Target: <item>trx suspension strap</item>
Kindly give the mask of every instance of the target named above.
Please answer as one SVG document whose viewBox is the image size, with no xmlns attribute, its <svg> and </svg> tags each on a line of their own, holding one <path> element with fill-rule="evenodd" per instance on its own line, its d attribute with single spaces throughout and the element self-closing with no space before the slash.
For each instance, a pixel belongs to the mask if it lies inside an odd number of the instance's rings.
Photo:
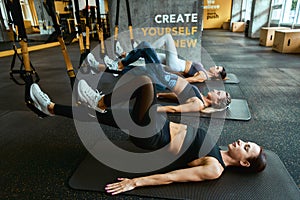
<svg viewBox="0 0 300 200">
<path fill-rule="evenodd" d="M 128 27 L 130 35 L 131 45 L 132 43 L 132 48 L 134 48 L 134 39 L 132 27 L 131 13 L 130 11 L 129 0 L 126 0 L 127 15 L 128 17 Z"/>
<path fill-rule="evenodd" d="M 79 9 L 79 5 L 78 0 L 74 0 L 73 3 L 74 1 L 75 9 L 75 16 L 76 20 L 75 21 L 75 25 L 77 30 L 79 43 L 80 53 L 81 54 L 79 66 L 81 66 L 82 63 L 84 59 L 83 57 L 84 57 L 85 50 L 84 46 L 82 30 L 80 18 Z"/>
<path fill-rule="evenodd" d="M 11 12 L 9 6 L 7 2 L 7 0 L 4 1 L 5 7 L 5 8 L 7 15 L 8 19 L 9 33 L 9 37 L 11 41 L 15 41 L 15 37 L 16 37 L 15 33 L 13 29 L 13 21 L 10 14 Z"/>
<path fill-rule="evenodd" d="M 47 30 L 45 16 L 44 10 L 43 6 L 44 8 L 44 3 L 40 1 L 42 0 L 39 0 L 40 7 L 41 11 L 41 16 L 43 23 L 43 29 L 46 30 Z"/>
<path fill-rule="evenodd" d="M 114 34 L 114 50 L 116 53 L 116 44 L 118 40 L 118 36 L 119 26 L 118 28 L 119 24 L 119 12 L 120 0 L 117 0 L 117 4 L 116 15 L 115 23 Z M 122 55 L 117 55 L 120 56 Z"/>
<path fill-rule="evenodd" d="M 56 37 L 60 44 L 62 52 L 65 62 L 68 75 L 69 76 L 72 89 L 75 81 L 76 76 L 66 47 L 62 34 L 61 30 L 55 10 L 55 5 L 53 0 L 46 0 L 46 4 L 50 15 L 52 19 Z"/>
<path fill-rule="evenodd" d="M 10 77 L 16 84 L 21 85 L 25 85 L 24 78 L 26 71 L 29 71 L 33 73 L 31 74 L 35 74 L 36 80 L 37 83 L 39 80 L 39 78 L 32 65 L 29 60 L 29 58 L 27 46 L 27 38 L 23 20 L 17 16 L 22 15 L 22 11 L 18 10 L 19 3 L 18 1 L 14 2 L 8 1 L 9 0 L 5 1 L 5 5 L 8 18 L 9 25 L 10 31 L 10 35 L 14 37 L 9 38 L 14 42 L 13 47 L 14 53 L 11 65 L 10 76 Z M 15 40 L 16 40 L 23 44 L 22 50 L 22 54 L 24 50 L 24 62 L 22 57 L 18 54 L 16 45 L 15 44 Z M 15 67 L 16 57 L 20 60 L 21 64 L 19 69 L 14 69 Z M 13 75 L 18 74 L 22 80 L 22 81 L 19 80 Z M 28 65 L 25 67 L 29 70 L 24 70 L 25 64 Z M 21 22 L 21 27 L 16 24 L 20 24 Z M 14 27 L 15 29 L 17 31 L 14 31 Z"/>
<path fill-rule="evenodd" d="M 96 28 L 98 36 L 98 38 L 100 46 L 100 58 L 102 58 L 103 59 L 106 52 L 105 51 L 104 34 L 104 28 L 103 24 L 101 20 L 100 5 L 99 0 L 96 0 L 96 4 L 97 18 L 97 23 Z"/>
<path fill-rule="evenodd" d="M 15 28 L 16 32 L 16 39 L 19 43 L 21 47 L 22 58 L 18 56 L 21 60 L 23 66 L 24 66 L 25 70 L 21 69 L 20 70 L 20 75 L 23 79 L 25 82 L 25 102 L 28 107 L 37 114 L 41 117 L 43 117 L 48 116 L 36 108 L 33 104 L 33 102 L 30 96 L 30 88 L 32 84 L 34 81 L 32 76 L 35 75 L 36 77 L 35 83 L 36 81 L 37 83 L 39 79 L 36 72 L 35 71 L 30 62 L 28 48 L 27 39 L 22 12 L 19 0 L 6 0 L 6 3 L 8 14 L 11 14 Z M 16 47 L 15 49 L 15 56 L 17 53 L 16 49 Z M 12 75 L 15 72 L 11 72 L 11 77 Z"/>
<path fill-rule="evenodd" d="M 90 26 L 89 13 L 89 5 L 88 0 L 86 0 L 85 16 L 86 20 L 85 27 L 86 36 L 85 38 L 86 44 L 85 55 L 83 60 L 85 59 L 88 54 L 89 52 L 90 54 L 90 31 L 89 24 Z"/>
<path fill-rule="evenodd" d="M 128 26 L 130 37 L 132 48 L 134 48 L 134 38 L 133 34 L 132 25 L 130 9 L 129 4 L 129 0 L 124 0 L 126 1 L 126 5 L 128 21 Z M 117 0 L 117 6 L 116 15 L 114 35 L 114 47 L 115 53 L 116 51 L 116 43 L 118 39 L 119 23 L 119 16 L 120 4 L 120 0 Z M 119 55 L 116 53 L 119 57 L 120 56 L 122 55 Z"/>
<path fill-rule="evenodd" d="M 79 45 L 81 57 L 80 55 L 80 61 L 79 66 L 81 66 L 82 62 L 83 62 L 90 51 L 89 31 L 89 21 L 88 4 L 88 0 L 86 0 L 86 6 L 85 11 L 86 23 L 85 27 L 86 35 L 86 45 L 84 45 L 84 42 L 82 30 L 80 17 L 80 13 L 78 0 L 74 0 L 75 8 L 75 12 L 76 24 L 79 40 Z"/>
</svg>

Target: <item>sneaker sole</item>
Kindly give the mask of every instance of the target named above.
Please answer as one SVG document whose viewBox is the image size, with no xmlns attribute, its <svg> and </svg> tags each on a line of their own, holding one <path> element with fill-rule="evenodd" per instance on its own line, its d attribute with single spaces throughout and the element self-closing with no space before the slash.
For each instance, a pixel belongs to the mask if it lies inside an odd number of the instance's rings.
<svg viewBox="0 0 300 200">
<path fill-rule="evenodd" d="M 34 96 L 33 92 L 32 91 L 33 89 L 31 88 L 35 86 L 33 85 L 31 85 L 30 92 L 30 97 L 32 100 L 35 107 L 42 111 L 41 106 L 35 102 L 39 102 L 37 100 Z"/>
<path fill-rule="evenodd" d="M 50 113 L 50 112 L 46 110 L 46 111 L 42 109 L 40 105 L 35 102 L 39 102 L 38 101 L 35 97 L 32 91 L 34 89 L 30 89 L 30 97 L 32 100 L 35 107 L 39 110 L 45 114 L 49 116 L 54 116 L 54 115 Z M 34 85 L 30 86 L 33 87 L 34 87 Z"/>
</svg>

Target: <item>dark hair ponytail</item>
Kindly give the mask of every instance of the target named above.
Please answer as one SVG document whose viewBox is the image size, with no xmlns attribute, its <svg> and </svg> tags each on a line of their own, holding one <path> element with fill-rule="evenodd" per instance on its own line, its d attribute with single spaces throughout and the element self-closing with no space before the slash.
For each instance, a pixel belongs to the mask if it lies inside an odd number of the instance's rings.
<svg viewBox="0 0 300 200">
<path fill-rule="evenodd" d="M 223 79 L 225 79 L 227 75 L 225 68 L 224 66 L 221 72 L 219 72 L 220 77 Z"/>
<path fill-rule="evenodd" d="M 266 165 L 266 155 L 264 151 L 263 152 L 263 148 L 261 148 L 259 155 L 256 157 L 249 158 L 248 161 L 250 164 L 249 168 L 248 166 L 246 170 L 246 171 L 251 172 L 257 173 L 263 171 L 265 169 Z"/>
</svg>

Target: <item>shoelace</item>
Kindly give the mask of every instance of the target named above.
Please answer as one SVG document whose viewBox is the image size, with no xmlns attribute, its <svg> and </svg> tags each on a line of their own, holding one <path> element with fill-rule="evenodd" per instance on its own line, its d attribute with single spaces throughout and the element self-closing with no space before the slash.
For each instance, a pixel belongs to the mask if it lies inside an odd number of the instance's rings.
<svg viewBox="0 0 300 200">
<path fill-rule="evenodd" d="M 49 99 L 48 95 L 41 91 L 40 90 L 39 95 L 42 99 L 44 102 L 48 102 L 49 100 Z M 42 103 L 41 101 L 40 103 Z"/>
<path fill-rule="evenodd" d="M 100 99 L 102 94 L 103 94 L 102 91 L 100 92 L 96 89 L 94 90 L 90 88 L 89 89 L 85 91 L 85 93 L 88 99 L 89 98 L 88 100 L 87 100 L 89 104 L 93 104 L 89 106 L 93 107 L 91 108 L 96 108 L 98 104 L 97 99 L 99 100 Z"/>
<path fill-rule="evenodd" d="M 90 66 L 95 67 L 97 67 L 98 63 L 97 62 L 94 58 L 90 58 L 89 60 L 88 58 L 88 64 L 89 62 Z"/>
<path fill-rule="evenodd" d="M 119 54 L 123 53 L 123 51 L 122 47 L 118 44 L 116 46 L 116 52 Z"/>
<path fill-rule="evenodd" d="M 105 60 L 106 64 L 109 66 L 111 66 L 113 62 L 110 58 L 106 57 Z"/>
</svg>

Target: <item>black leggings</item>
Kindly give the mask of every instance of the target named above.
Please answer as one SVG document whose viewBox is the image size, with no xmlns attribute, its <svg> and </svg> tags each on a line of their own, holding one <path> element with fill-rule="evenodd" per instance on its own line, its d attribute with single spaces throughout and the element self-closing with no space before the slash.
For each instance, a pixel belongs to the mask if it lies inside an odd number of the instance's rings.
<svg viewBox="0 0 300 200">
<path fill-rule="evenodd" d="M 114 92 L 114 97 L 115 103 L 122 102 L 124 97 L 128 96 L 128 89 L 134 87 L 139 83 L 143 83 L 143 85 L 136 90 L 131 96 L 130 99 L 134 99 L 135 97 L 135 102 L 132 110 L 130 114 L 132 118 L 135 123 L 141 126 L 147 125 L 150 121 L 149 114 L 149 110 L 152 106 L 156 104 L 155 91 L 151 79 L 146 76 L 139 76 L 133 80 L 126 83 L 118 88 Z M 70 118 L 74 118 L 73 112 L 79 112 L 76 115 L 76 119 L 81 121 L 85 121 L 89 119 L 84 115 L 87 115 L 88 108 L 80 107 L 75 107 L 57 104 L 55 104 L 54 109 L 54 114 L 57 115 L 64 116 Z M 110 113 L 110 109 L 108 112 L 104 114 L 99 112 L 96 112 L 99 122 L 99 123 L 104 124 L 115 127 L 117 127 L 113 119 L 108 119 L 111 117 Z M 107 107 L 111 106 L 112 93 L 111 93 L 104 96 L 104 102 Z"/>
<path fill-rule="evenodd" d="M 111 100 L 113 95 L 114 103 L 118 102 L 122 102 L 128 95 L 128 89 L 134 87 L 137 85 L 142 85 L 128 98 L 134 100 L 133 107 L 130 112 L 130 115 L 134 123 L 141 127 L 151 124 L 151 126 L 144 129 L 142 133 L 137 134 L 143 134 L 142 137 L 136 137 L 130 136 L 131 140 L 136 144 L 141 147 L 149 149 L 154 149 L 159 148 L 163 146 L 170 141 L 168 122 L 165 117 L 160 114 L 156 112 L 156 93 L 150 78 L 146 76 L 137 76 L 134 80 L 130 81 L 119 87 L 112 93 L 104 96 L 104 102 L 107 107 L 111 107 Z M 81 106 L 75 107 L 57 104 L 55 104 L 54 109 L 54 114 L 70 118 L 74 118 L 80 121 L 91 121 L 90 115 L 87 114 L 91 112 L 90 108 L 83 107 Z M 118 128 L 126 129 L 130 132 L 135 131 L 129 124 L 128 127 L 119 127 L 115 120 L 111 110 L 108 108 L 106 113 L 95 112 L 99 123 Z M 150 109 L 154 109 L 153 110 L 150 120 Z M 153 135 L 158 132 L 159 134 Z M 125 121 L 129 119 L 124 119 Z"/>
</svg>

